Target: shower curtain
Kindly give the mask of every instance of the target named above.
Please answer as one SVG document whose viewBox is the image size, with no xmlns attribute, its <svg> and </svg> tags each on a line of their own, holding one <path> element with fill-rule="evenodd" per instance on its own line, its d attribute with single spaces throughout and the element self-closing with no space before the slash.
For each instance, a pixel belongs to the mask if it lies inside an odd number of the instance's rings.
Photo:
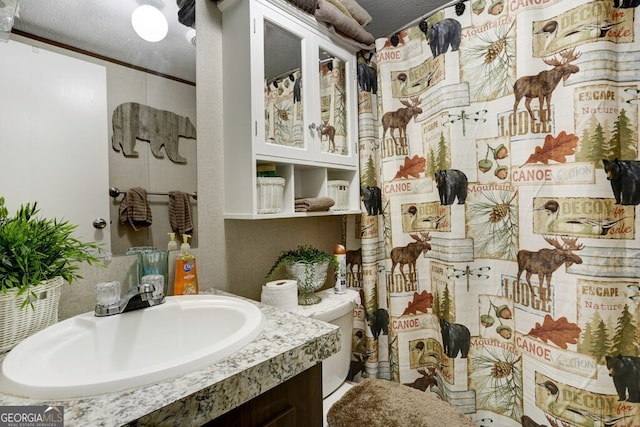
<svg viewBox="0 0 640 427">
<path fill-rule="evenodd" d="M 640 29 L 635 1 L 520 0 L 474 0 L 444 9 L 410 27 L 377 42 L 375 51 L 358 56 L 361 192 L 366 212 L 349 224 L 346 239 L 354 271 L 348 275 L 349 285 L 360 290 L 361 303 L 355 310 L 351 380 L 369 377 L 386 378 L 442 397 L 482 426 L 640 426 L 640 245 L 635 207 L 640 203 L 640 164 L 638 160 L 638 105 L 640 101 Z"/>
</svg>

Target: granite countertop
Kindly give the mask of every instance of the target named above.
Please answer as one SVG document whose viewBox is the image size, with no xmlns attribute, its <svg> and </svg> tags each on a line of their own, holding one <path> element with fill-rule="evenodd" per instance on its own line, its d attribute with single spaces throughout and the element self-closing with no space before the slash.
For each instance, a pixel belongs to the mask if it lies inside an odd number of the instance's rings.
<svg viewBox="0 0 640 427">
<path fill-rule="evenodd" d="M 176 378 L 170 379 L 151 385 L 98 396 L 79 399 L 46 400 L 22 398 L 0 393 L 0 406 L 52 405 L 63 406 L 65 426 L 119 426 L 124 425 L 147 426 L 199 426 L 306 370 L 338 351 L 340 344 L 338 328 L 333 325 L 278 308 L 265 305 L 249 300 L 260 308 L 266 319 L 265 327 L 257 339 L 237 352 L 207 367 Z M 211 290 L 205 293 L 230 295 L 221 291 Z M 206 333 L 207 325 L 197 325 Z M 0 364 L 5 356 L 0 355 Z"/>
</svg>

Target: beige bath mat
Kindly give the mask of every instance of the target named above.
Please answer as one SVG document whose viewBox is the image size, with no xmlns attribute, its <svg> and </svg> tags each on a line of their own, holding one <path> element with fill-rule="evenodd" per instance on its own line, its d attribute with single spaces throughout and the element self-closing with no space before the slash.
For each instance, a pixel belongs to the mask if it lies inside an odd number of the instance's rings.
<svg viewBox="0 0 640 427">
<path fill-rule="evenodd" d="M 450 404 L 427 392 L 423 392 L 401 384 L 385 380 L 373 379 L 367 379 L 347 391 L 328 411 L 327 420 L 329 427 L 450 427 L 476 427 L 469 417 L 465 416 Z"/>
</svg>

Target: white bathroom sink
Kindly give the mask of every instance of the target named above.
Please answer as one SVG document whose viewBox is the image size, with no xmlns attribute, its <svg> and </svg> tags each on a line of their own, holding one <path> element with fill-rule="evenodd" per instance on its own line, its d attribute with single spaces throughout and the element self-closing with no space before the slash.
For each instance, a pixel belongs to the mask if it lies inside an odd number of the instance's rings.
<svg viewBox="0 0 640 427">
<path fill-rule="evenodd" d="M 95 317 L 93 312 L 82 314 L 55 324 L 27 338 L 9 352 L 3 362 L 0 377 L 0 392 L 14 395 L 35 398 L 68 398 L 102 394 L 150 384 L 205 367 L 237 351 L 255 339 L 264 327 L 264 316 L 256 305 L 238 298 L 216 295 L 168 296 L 164 304 L 108 317 Z"/>
</svg>

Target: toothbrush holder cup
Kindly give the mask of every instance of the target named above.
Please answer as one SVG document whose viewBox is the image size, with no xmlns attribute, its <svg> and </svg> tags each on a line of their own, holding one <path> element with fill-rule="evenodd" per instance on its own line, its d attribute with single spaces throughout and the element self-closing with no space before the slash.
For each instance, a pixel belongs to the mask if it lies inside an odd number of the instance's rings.
<svg viewBox="0 0 640 427">
<path fill-rule="evenodd" d="M 138 279 L 139 283 L 143 276 L 154 275 L 162 275 L 164 278 L 164 294 L 166 295 L 168 287 L 168 251 L 146 251 L 137 253 L 138 261 Z"/>
</svg>

